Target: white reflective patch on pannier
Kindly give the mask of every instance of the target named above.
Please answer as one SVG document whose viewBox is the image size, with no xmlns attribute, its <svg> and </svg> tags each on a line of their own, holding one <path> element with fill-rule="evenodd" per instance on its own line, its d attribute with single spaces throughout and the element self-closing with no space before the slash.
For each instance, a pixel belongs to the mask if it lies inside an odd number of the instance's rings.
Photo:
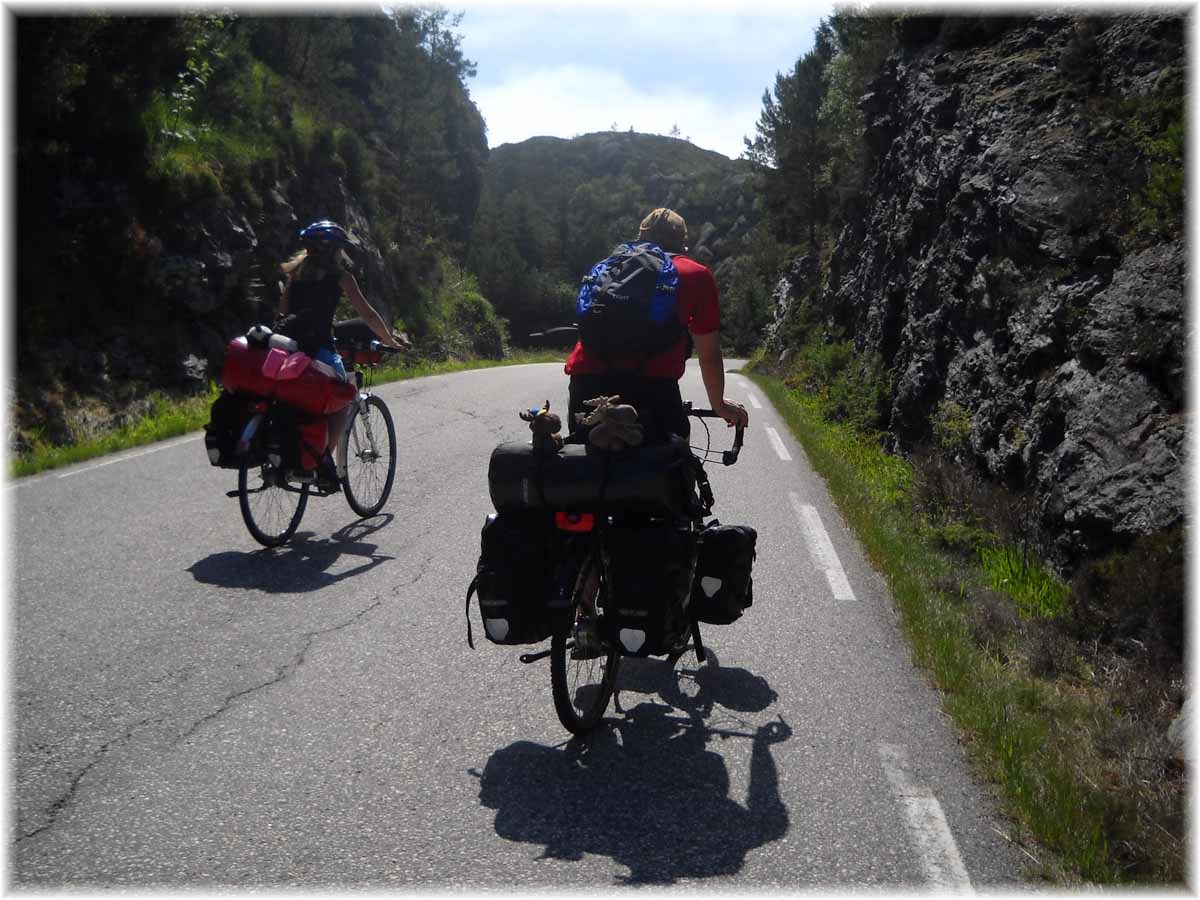
<svg viewBox="0 0 1200 900">
<path fill-rule="evenodd" d="M 630 629 L 622 628 L 619 633 L 619 638 L 621 643 L 625 650 L 632 653 L 638 651 L 645 644 L 646 634 L 643 630 L 637 629 Z"/>
<path fill-rule="evenodd" d="M 507 636 L 509 629 L 509 624 L 507 620 L 502 618 L 486 619 L 484 621 L 486 632 L 491 639 L 497 641 L 503 641 Z"/>
<path fill-rule="evenodd" d="M 703 576 L 700 581 L 700 585 L 706 597 L 712 598 L 721 587 L 723 583 L 721 579 L 708 576 Z"/>
</svg>

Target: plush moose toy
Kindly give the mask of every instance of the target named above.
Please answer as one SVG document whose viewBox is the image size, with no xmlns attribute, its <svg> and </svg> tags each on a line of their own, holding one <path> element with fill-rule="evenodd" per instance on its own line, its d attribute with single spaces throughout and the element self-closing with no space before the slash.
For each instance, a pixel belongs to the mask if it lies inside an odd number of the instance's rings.
<svg viewBox="0 0 1200 900">
<path fill-rule="evenodd" d="M 558 415 L 549 411 L 549 401 L 545 400 L 542 409 L 532 408 L 527 411 L 522 411 L 518 414 L 522 420 L 528 422 L 533 436 L 532 442 L 535 448 L 543 451 L 556 452 L 563 447 L 563 439 L 561 435 L 561 420 Z"/>
<path fill-rule="evenodd" d="M 637 423 L 637 410 L 628 404 L 621 404 L 619 394 L 609 397 L 602 396 L 584 402 L 584 406 L 591 408 L 592 412 L 584 414 L 576 413 L 576 421 L 584 425 L 593 426 L 588 435 L 589 443 L 601 449 L 617 451 L 630 447 L 639 446 L 643 441 L 643 427 Z"/>
</svg>

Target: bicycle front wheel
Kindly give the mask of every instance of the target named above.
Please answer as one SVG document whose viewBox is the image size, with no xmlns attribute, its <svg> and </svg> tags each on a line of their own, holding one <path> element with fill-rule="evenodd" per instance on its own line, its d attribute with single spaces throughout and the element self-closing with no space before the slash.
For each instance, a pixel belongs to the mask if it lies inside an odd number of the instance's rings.
<svg viewBox="0 0 1200 900">
<path fill-rule="evenodd" d="M 354 512 L 363 517 L 375 516 L 382 508 L 390 495 L 394 479 L 396 466 L 396 438 L 394 424 L 388 408 L 382 400 L 373 395 L 360 402 L 351 417 L 346 438 L 346 474 L 342 484 L 347 501 Z"/>
<path fill-rule="evenodd" d="M 597 585 L 591 603 L 581 604 L 577 596 L 573 616 L 555 629 L 551 642 L 551 670 L 552 692 L 556 712 L 563 726 L 574 735 L 584 735 L 598 724 L 613 694 L 620 661 L 620 651 L 599 645 L 599 638 L 595 631 L 595 599 L 600 593 Z"/>
<path fill-rule="evenodd" d="M 243 460 L 239 468 L 238 485 L 239 504 L 245 524 L 255 540 L 267 547 L 280 546 L 293 536 L 305 511 L 309 492 L 309 484 L 292 487 L 288 485 L 282 469 L 269 464 L 252 464 L 248 458 Z"/>
</svg>

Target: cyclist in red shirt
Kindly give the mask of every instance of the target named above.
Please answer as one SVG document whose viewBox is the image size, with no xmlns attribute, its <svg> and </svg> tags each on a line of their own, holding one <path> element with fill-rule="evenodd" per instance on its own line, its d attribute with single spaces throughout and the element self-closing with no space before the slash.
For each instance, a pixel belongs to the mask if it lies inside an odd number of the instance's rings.
<svg viewBox="0 0 1200 900">
<path fill-rule="evenodd" d="M 709 405 L 731 426 L 748 424 L 748 410 L 724 396 L 724 364 L 719 335 L 720 315 L 717 286 L 710 269 L 686 256 L 687 229 L 684 219 L 671 209 L 657 208 L 641 221 L 638 240 L 654 242 L 670 255 L 679 275 L 676 310 L 685 329 L 675 346 L 647 359 L 639 355 L 597 354 L 577 342 L 566 363 L 564 372 L 570 377 L 568 422 L 571 435 L 588 429 L 576 422 L 576 413 L 588 412 L 583 402 L 599 396 L 620 395 L 621 401 L 636 407 L 646 443 L 663 443 L 671 432 L 686 438 L 690 430 L 688 417 L 684 414 L 679 385 L 689 353 L 689 334 L 695 348 Z"/>
</svg>

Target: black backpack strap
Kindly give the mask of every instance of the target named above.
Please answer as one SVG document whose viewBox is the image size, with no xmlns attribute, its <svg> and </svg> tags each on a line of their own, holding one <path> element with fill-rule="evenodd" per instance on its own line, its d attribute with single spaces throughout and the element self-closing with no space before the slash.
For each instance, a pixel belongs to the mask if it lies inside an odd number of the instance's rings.
<svg viewBox="0 0 1200 900">
<path fill-rule="evenodd" d="M 472 595 L 477 591 L 478 574 L 472 579 L 467 592 L 465 613 L 467 622 L 468 636 L 468 644 L 471 649 L 475 649 L 473 642 L 472 628 L 470 616 L 470 607 Z"/>
</svg>

